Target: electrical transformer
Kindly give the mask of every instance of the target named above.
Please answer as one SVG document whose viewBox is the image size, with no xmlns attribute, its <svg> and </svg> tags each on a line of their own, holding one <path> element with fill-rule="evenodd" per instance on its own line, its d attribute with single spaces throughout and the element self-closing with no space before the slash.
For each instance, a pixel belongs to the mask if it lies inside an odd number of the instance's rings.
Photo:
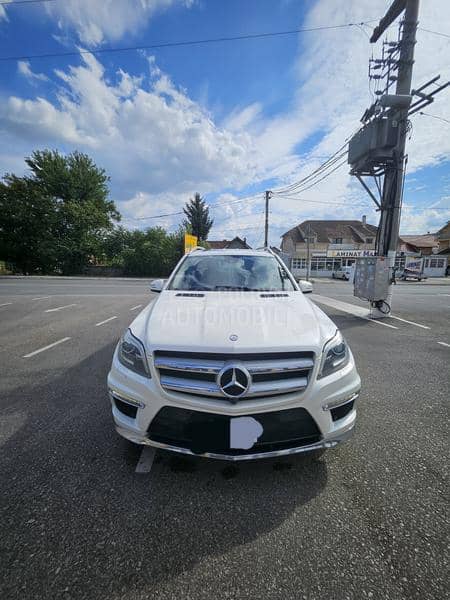
<svg viewBox="0 0 450 600">
<path fill-rule="evenodd" d="M 369 257 L 359 258 L 356 263 L 354 282 L 354 296 L 371 301 L 385 300 L 387 296 L 390 279 L 390 271 L 387 257 L 376 257 Z"/>
<path fill-rule="evenodd" d="M 371 163 L 377 164 L 381 161 L 392 160 L 393 154 L 393 150 L 397 144 L 399 131 L 398 123 L 391 118 L 378 118 L 368 123 L 352 137 L 349 143 L 348 162 L 352 167 L 361 162 L 367 163 L 367 168 Z"/>
</svg>

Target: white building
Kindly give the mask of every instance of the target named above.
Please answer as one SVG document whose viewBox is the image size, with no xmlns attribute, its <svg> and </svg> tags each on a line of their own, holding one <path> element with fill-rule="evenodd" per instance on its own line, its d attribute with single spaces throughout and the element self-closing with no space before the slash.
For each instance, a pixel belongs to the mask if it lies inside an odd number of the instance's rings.
<svg viewBox="0 0 450 600">
<path fill-rule="evenodd" d="M 296 277 L 305 277 L 307 273 L 307 264 L 309 255 L 310 266 L 309 271 L 312 277 L 331 277 L 333 272 L 342 266 L 350 266 L 360 257 L 375 255 L 375 243 L 378 227 L 367 223 L 365 215 L 361 221 L 355 220 L 310 220 L 302 222 L 282 235 L 281 251 L 291 257 L 291 270 Z M 424 275 L 428 277 L 439 277 L 445 275 L 447 264 L 447 258 L 442 256 L 433 256 L 434 246 L 430 240 L 431 234 L 424 236 L 405 236 L 405 241 L 402 237 L 399 242 L 396 264 L 400 270 L 404 268 L 406 256 L 424 257 Z M 413 244 L 413 237 L 415 242 L 420 238 L 422 246 Z"/>
</svg>

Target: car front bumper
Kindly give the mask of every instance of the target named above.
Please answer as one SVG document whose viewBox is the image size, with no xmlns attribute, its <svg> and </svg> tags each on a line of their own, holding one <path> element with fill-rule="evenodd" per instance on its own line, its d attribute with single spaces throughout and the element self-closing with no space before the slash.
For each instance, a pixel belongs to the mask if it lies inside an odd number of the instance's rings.
<svg viewBox="0 0 450 600">
<path fill-rule="evenodd" d="M 116 424 L 116 431 L 125 438 L 133 442 L 187 455 L 230 461 L 256 460 L 266 458 L 271 458 L 296 454 L 316 451 L 318 450 L 332 448 L 338 444 L 347 440 L 352 436 L 354 430 L 353 426 L 349 429 L 343 431 L 329 439 L 303 446 L 284 449 L 283 450 L 269 451 L 236 455 L 223 453 L 207 452 L 197 453 L 189 449 L 153 441 L 147 437 L 137 438 L 132 432 Z"/>
<path fill-rule="evenodd" d="M 116 430 L 120 435 L 134 443 L 151 446 L 183 454 L 230 461 L 250 460 L 282 456 L 331 448 L 348 439 L 353 434 L 356 418 L 356 402 L 361 385 L 352 355 L 350 362 L 339 372 L 318 380 L 314 371 L 307 389 L 301 393 L 294 393 L 257 400 L 245 400 L 233 405 L 226 400 L 202 398 L 180 393 L 169 393 L 160 386 L 157 373 L 152 370 L 152 379 L 148 379 L 135 374 L 124 367 L 119 362 L 115 353 L 111 370 L 108 376 L 108 386 Z M 294 442 L 288 447 L 264 450 L 254 447 L 243 453 L 223 450 L 219 452 L 205 448 L 199 451 L 188 444 L 153 439 L 149 431 L 159 412 L 168 407 L 186 412 L 221 417 L 263 416 L 271 420 L 271 412 L 275 416 L 282 411 L 292 409 L 304 409 L 317 426 L 318 434 L 316 439 L 297 444 Z M 128 402 L 136 416 L 128 416 L 118 409 L 114 397 Z M 351 402 L 351 407 L 342 418 L 333 419 L 332 410 Z"/>
</svg>

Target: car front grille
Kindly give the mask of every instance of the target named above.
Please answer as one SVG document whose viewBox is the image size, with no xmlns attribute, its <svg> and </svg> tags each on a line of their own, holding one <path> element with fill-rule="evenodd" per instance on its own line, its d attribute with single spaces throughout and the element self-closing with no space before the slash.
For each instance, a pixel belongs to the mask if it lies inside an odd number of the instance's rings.
<svg viewBox="0 0 450 600">
<path fill-rule="evenodd" d="M 248 389 L 239 399 L 244 399 L 278 395 L 301 391 L 307 387 L 314 364 L 314 354 L 310 352 L 258 353 L 237 353 L 229 354 L 168 351 L 155 351 L 154 356 L 154 363 L 159 374 L 161 386 L 166 390 L 210 397 L 227 398 L 218 384 L 218 376 L 225 367 L 230 366 L 242 367 L 248 371 L 250 378 Z"/>
</svg>

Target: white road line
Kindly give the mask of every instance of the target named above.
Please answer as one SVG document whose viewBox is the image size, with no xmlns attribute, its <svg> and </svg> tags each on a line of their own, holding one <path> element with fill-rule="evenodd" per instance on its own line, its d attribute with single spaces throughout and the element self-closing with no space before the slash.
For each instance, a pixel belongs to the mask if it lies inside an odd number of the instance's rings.
<svg viewBox="0 0 450 600">
<path fill-rule="evenodd" d="M 38 300 L 51 298 L 51 296 L 43 296 L 45 297 L 40 297 L 32 298 L 31 300 L 33 301 Z"/>
<path fill-rule="evenodd" d="M 436 342 L 439 344 L 446 347 L 450 347 L 450 344 L 443 342 Z"/>
<path fill-rule="evenodd" d="M 398 329 L 398 327 L 396 327 L 387 323 L 384 322 L 384 321 L 376 319 L 368 318 L 366 319 L 373 323 L 387 327 L 393 329 Z"/>
<path fill-rule="evenodd" d="M 100 322 L 95 325 L 97 327 L 107 323 L 117 318 L 117 316 L 113 316 L 109 318 Z"/>
<path fill-rule="evenodd" d="M 393 329 L 399 329 L 394 326 L 379 320 L 371 319 L 369 316 L 369 310 L 363 307 L 320 295 L 312 294 L 311 299 L 315 300 L 319 303 L 326 305 L 341 311 L 363 319 L 368 320 L 373 323 Z"/>
<path fill-rule="evenodd" d="M 150 473 L 153 463 L 156 451 L 156 449 L 150 446 L 144 446 L 142 450 L 140 458 L 137 464 L 135 472 L 138 473 Z"/>
<path fill-rule="evenodd" d="M 66 305 L 59 307 L 45 310 L 46 313 L 56 312 L 62 310 L 66 308 L 77 306 L 78 305 L 74 303 L 72 304 Z"/>
<path fill-rule="evenodd" d="M 65 337 L 53 343 L 41 348 L 23 356 L 23 358 L 29 358 L 40 353 L 52 348 L 62 343 L 71 339 L 70 337 Z"/>
<path fill-rule="evenodd" d="M 430 329 L 430 327 L 425 325 L 414 322 L 398 317 L 399 316 L 390 315 L 390 318 L 398 320 L 424 329 Z"/>
<path fill-rule="evenodd" d="M 0 304 L 0 307 L 3 306 L 11 305 L 13 303 L 11 302 L 6 302 L 8 303 L 4 303 Z"/>
<path fill-rule="evenodd" d="M 137 305 L 131 308 L 130 311 L 133 311 L 143 306 L 144 305 L 140 304 L 138 305 Z"/>
</svg>

